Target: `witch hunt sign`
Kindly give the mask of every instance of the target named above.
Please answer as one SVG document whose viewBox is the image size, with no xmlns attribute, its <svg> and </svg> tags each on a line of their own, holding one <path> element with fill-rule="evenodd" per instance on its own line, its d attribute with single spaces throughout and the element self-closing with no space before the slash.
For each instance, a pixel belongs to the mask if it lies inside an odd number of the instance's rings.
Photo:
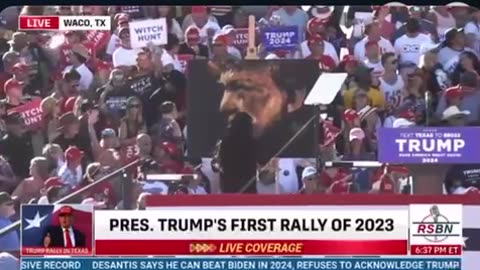
<svg viewBox="0 0 480 270">
<path fill-rule="evenodd" d="M 133 21 L 129 23 L 131 44 L 132 48 L 142 48 L 147 47 L 149 43 L 156 45 L 165 45 L 168 41 L 167 37 L 168 31 L 166 20 L 164 17 L 159 19 L 153 19 L 137 21 Z"/>
</svg>

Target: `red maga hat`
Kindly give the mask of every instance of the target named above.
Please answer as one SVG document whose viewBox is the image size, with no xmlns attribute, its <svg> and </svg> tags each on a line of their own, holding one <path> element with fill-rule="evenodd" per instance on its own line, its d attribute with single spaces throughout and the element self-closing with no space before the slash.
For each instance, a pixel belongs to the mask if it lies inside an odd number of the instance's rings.
<svg viewBox="0 0 480 270">
<path fill-rule="evenodd" d="M 79 149 L 75 146 L 70 146 L 65 152 L 65 156 L 67 160 L 67 161 L 80 160 L 83 158 L 84 154 L 84 152 Z"/>
<path fill-rule="evenodd" d="M 461 86 L 457 85 L 458 86 L 453 86 L 445 90 L 445 95 L 447 99 L 451 99 L 455 98 L 462 97 L 466 94 L 466 91 Z"/>
<path fill-rule="evenodd" d="M 355 110 L 351 109 L 348 109 L 344 111 L 344 120 L 347 122 L 352 122 L 357 119 L 359 118 L 359 116 L 357 112 Z"/>
<path fill-rule="evenodd" d="M 68 216 L 73 215 L 74 209 L 72 207 L 68 206 L 64 206 L 60 208 L 59 213 L 60 216 Z"/>
<path fill-rule="evenodd" d="M 48 189 L 49 188 L 53 186 L 64 186 L 64 184 L 61 179 L 60 177 L 49 177 L 44 183 L 44 188 Z"/>
</svg>

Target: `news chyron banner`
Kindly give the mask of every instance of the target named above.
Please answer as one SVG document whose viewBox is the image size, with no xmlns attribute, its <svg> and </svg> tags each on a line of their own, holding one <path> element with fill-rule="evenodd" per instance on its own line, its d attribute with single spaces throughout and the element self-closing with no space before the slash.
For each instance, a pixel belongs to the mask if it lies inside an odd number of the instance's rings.
<svg viewBox="0 0 480 270">
<path fill-rule="evenodd" d="M 463 208 L 462 205 L 440 204 L 416 204 L 410 206 L 410 243 L 412 255 L 430 255 L 455 256 L 462 255 L 462 250 L 464 243 L 462 217 Z"/>
<path fill-rule="evenodd" d="M 385 210 L 379 207 L 365 211 L 353 208 L 334 206 L 321 210 L 305 206 L 290 208 L 255 208 L 235 209 L 212 207 L 204 207 L 200 210 L 196 207 L 179 209 L 175 207 L 159 210 L 137 211 L 95 211 L 95 255 L 109 256 L 177 255 L 325 255 L 408 255 L 408 209 L 402 208 Z"/>
<path fill-rule="evenodd" d="M 61 31 L 65 31 L 69 30 L 74 31 L 86 31 L 90 30 L 111 31 L 111 16 L 33 16 L 27 15 L 29 16 L 19 16 L 19 30 L 24 31 L 38 31 L 45 30 L 54 31 L 56 30 Z"/>
</svg>

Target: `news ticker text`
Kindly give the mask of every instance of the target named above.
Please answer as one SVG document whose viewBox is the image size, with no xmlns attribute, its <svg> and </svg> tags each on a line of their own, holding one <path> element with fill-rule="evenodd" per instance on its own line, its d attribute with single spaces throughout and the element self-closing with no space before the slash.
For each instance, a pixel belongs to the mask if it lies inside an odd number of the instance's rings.
<svg viewBox="0 0 480 270">
<path fill-rule="evenodd" d="M 220 258 L 203 258 L 199 259 L 185 258 L 87 258 L 80 259 L 66 258 L 53 259 L 48 258 L 23 258 L 21 265 L 21 270 L 150 270 L 154 269 L 161 270 L 269 270 L 309 270 L 313 269 L 324 270 L 428 270 L 461 270 L 461 259 L 457 258 L 446 259 L 446 258 L 428 258 L 423 259 L 415 258 L 325 258 Z"/>
</svg>

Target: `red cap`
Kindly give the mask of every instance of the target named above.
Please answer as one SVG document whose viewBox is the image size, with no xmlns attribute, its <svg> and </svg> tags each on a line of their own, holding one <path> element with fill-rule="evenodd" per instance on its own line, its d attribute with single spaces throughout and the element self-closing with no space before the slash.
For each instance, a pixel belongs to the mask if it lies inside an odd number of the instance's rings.
<svg viewBox="0 0 480 270">
<path fill-rule="evenodd" d="M 188 41 L 198 41 L 200 38 L 200 30 L 194 25 L 192 25 L 188 27 L 185 32 L 185 39 Z"/>
<path fill-rule="evenodd" d="M 96 66 L 97 70 L 111 70 L 112 68 L 112 64 L 110 62 L 104 61 L 99 61 Z"/>
<path fill-rule="evenodd" d="M 24 84 L 24 82 L 21 82 L 17 80 L 12 78 L 12 79 L 7 80 L 4 85 L 4 89 L 5 93 L 9 93 L 7 92 L 15 88 L 22 88 L 22 87 Z"/>
<path fill-rule="evenodd" d="M 350 54 L 343 56 L 342 62 L 345 64 L 358 64 L 358 60 L 352 55 L 348 55 Z"/>
<path fill-rule="evenodd" d="M 344 111 L 344 121 L 348 122 L 350 123 L 359 118 L 359 116 L 357 112 L 355 110 L 351 109 L 348 109 Z"/>
<path fill-rule="evenodd" d="M 72 207 L 68 206 L 64 206 L 59 209 L 59 215 L 62 216 L 69 215 L 67 216 L 73 215 L 74 209 Z"/>
<path fill-rule="evenodd" d="M 67 161 L 77 161 L 82 159 L 84 154 L 84 152 L 80 150 L 75 146 L 70 146 L 65 152 L 65 157 Z"/>
<path fill-rule="evenodd" d="M 19 62 L 20 63 L 16 63 L 12 68 L 13 73 L 14 72 L 16 71 L 20 72 L 24 72 L 28 71 L 29 66 L 27 64 Z"/>
<path fill-rule="evenodd" d="M 226 45 L 227 43 L 227 39 L 228 39 L 227 35 L 223 34 L 217 34 L 213 39 L 213 44 L 216 45 Z"/>
<path fill-rule="evenodd" d="M 60 177 L 49 177 L 44 183 L 44 188 L 48 189 L 49 188 L 55 186 L 64 186 L 64 183 L 62 182 Z"/>
<path fill-rule="evenodd" d="M 403 118 L 408 120 L 412 120 L 416 119 L 416 115 L 415 112 L 410 109 L 402 111 L 398 114 L 399 118 Z"/>
<path fill-rule="evenodd" d="M 445 95 L 447 99 L 451 99 L 455 98 L 462 97 L 465 95 L 465 91 L 464 90 L 461 86 L 457 85 L 449 88 L 445 90 Z"/>
<path fill-rule="evenodd" d="M 191 13 L 194 14 L 202 14 L 207 13 L 207 6 L 192 6 Z"/>
<path fill-rule="evenodd" d="M 315 18 L 310 19 L 307 24 L 307 31 L 309 34 L 310 35 L 314 36 L 318 34 L 313 30 L 319 26 L 323 25 L 329 20 L 322 20 L 318 18 L 314 17 Z"/>
<path fill-rule="evenodd" d="M 333 59 L 333 58 L 328 55 L 322 55 L 319 60 L 319 62 L 321 69 L 326 70 L 330 70 L 335 69 L 336 65 L 334 60 Z"/>
</svg>

